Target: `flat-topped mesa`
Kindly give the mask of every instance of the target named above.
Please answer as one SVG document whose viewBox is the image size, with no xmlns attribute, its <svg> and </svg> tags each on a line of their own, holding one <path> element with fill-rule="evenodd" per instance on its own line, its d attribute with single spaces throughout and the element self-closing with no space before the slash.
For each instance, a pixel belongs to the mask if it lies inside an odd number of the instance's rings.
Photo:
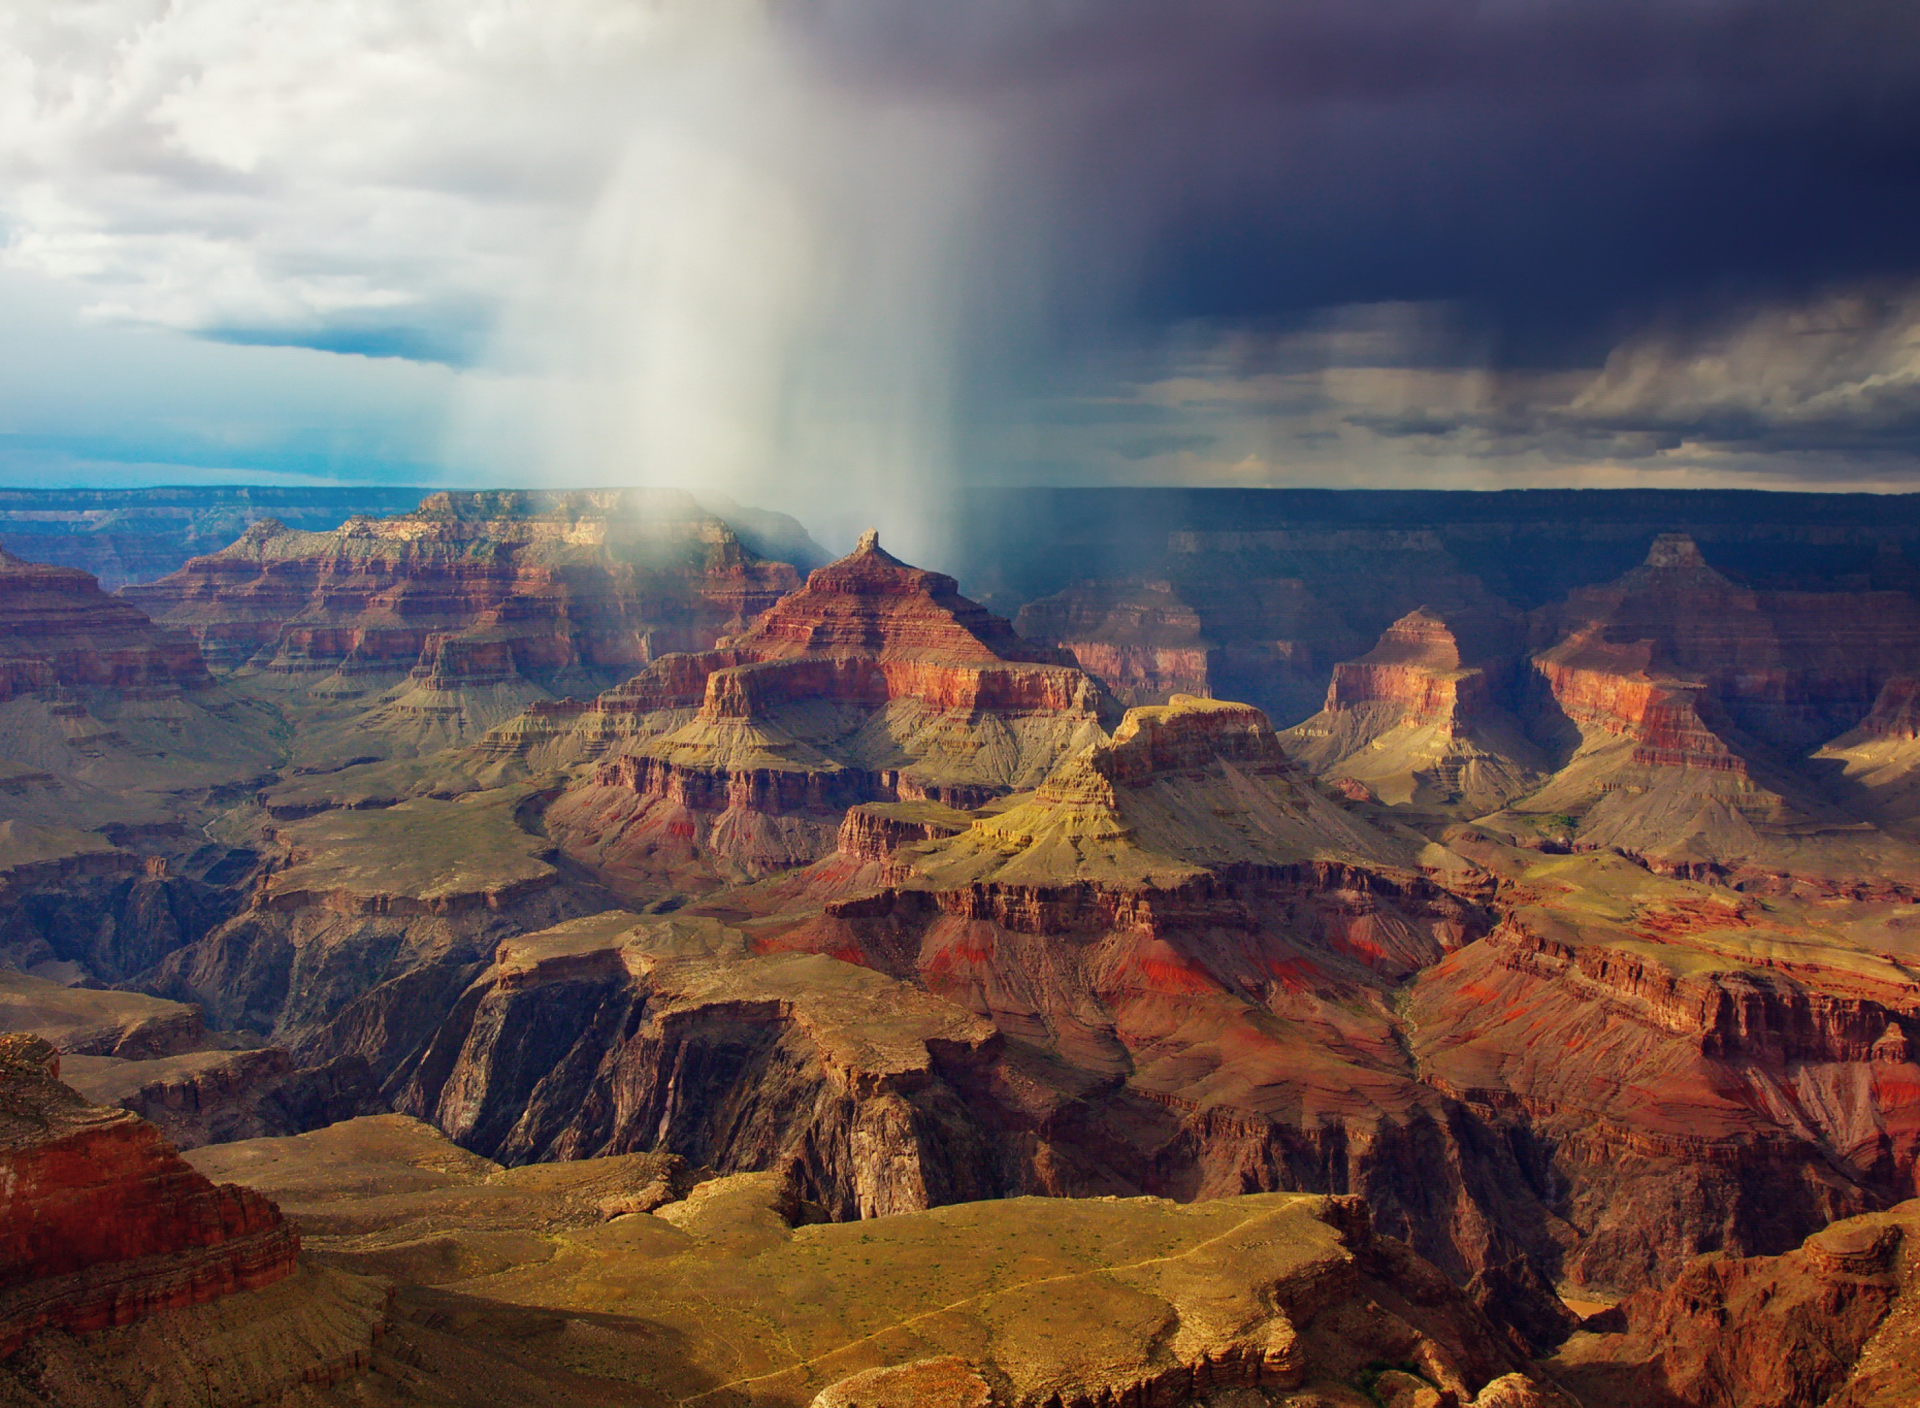
<svg viewBox="0 0 1920 1408">
<path fill-rule="evenodd" d="M 91 1106 L 58 1081 L 58 1056 L 39 1037 L 0 1035 L 0 1184 L 7 1192 L 0 1210 L 0 1359 L 37 1331 L 56 1327 L 78 1334 L 271 1284 L 295 1270 L 299 1236 L 267 1199 L 246 1188 L 213 1184 L 187 1164 L 150 1124 L 125 1111 Z"/>
<path fill-rule="evenodd" d="M 1090 759 L 1095 770 L 1116 783 L 1128 783 L 1161 774 L 1207 767 L 1217 760 L 1270 771 L 1286 771 L 1287 762 L 1265 713 L 1249 705 L 1176 694 L 1167 705 L 1130 708 L 1109 743 L 1093 750 Z"/>
<path fill-rule="evenodd" d="M 1446 620 L 1422 607 L 1395 621 L 1366 656 L 1336 664 L 1324 708 L 1335 713 L 1377 704 L 1395 707 L 1406 721 L 1423 723 L 1447 719 L 1490 707 L 1491 697 L 1484 669 L 1464 665 L 1457 638 Z"/>
<path fill-rule="evenodd" d="M 199 650 L 187 635 L 159 627 L 139 610 L 102 592 L 95 578 L 79 570 L 32 563 L 0 550 L 0 702 L 25 694 L 61 690 L 104 690 L 146 698 L 206 687 L 212 683 Z"/>
<path fill-rule="evenodd" d="M 162 620 L 191 632 L 216 663 L 231 667 L 252 663 L 277 672 L 399 673 L 415 667 L 426 687 L 443 687 L 471 665 L 475 683 L 494 682 L 509 673 L 537 676 L 574 668 L 618 678 L 666 650 L 704 649 L 798 584 L 794 568 L 752 554 L 728 523 L 676 489 L 437 493 L 412 512 L 388 518 L 354 517 L 330 532 L 296 532 L 271 519 L 255 523 L 234 543 L 157 582 L 124 591 Z"/>
</svg>

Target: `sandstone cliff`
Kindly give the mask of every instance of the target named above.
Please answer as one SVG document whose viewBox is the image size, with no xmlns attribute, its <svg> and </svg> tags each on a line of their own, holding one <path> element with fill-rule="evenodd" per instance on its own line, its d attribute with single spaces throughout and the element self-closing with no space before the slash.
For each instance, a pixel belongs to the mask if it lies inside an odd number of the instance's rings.
<svg viewBox="0 0 1920 1408">
<path fill-rule="evenodd" d="M 232 1185 L 215 1186 L 181 1160 L 153 1128 L 127 1112 L 90 1107 L 58 1081 L 58 1057 L 37 1037 L 0 1036 L 0 1183 L 8 1193 L 0 1221 L 0 1359 L 16 1351 L 30 1336 L 49 1327 L 84 1332 L 271 1284 L 293 1271 L 298 1236 L 264 1196 Z"/>
</svg>

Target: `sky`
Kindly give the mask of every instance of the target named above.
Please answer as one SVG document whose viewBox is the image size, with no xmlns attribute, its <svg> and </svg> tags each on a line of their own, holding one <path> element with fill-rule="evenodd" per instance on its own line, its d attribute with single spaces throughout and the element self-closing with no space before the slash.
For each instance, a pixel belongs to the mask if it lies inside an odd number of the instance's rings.
<svg viewBox="0 0 1920 1408">
<path fill-rule="evenodd" d="M 563 485 L 679 483 L 809 515 L 926 521 L 963 484 L 1649 485 L 1920 489 L 1920 6 L 1893 0 L 608 0 L 0 0 L 0 483 L 127 484 L 209 481 Z"/>
</svg>

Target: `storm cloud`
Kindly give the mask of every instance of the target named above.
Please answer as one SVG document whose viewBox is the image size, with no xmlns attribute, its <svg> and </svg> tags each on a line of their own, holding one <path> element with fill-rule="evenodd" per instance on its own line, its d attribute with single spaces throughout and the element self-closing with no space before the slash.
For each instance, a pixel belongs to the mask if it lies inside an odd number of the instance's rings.
<svg viewBox="0 0 1920 1408">
<path fill-rule="evenodd" d="M 827 0 L 512 3 L 490 0 L 385 8 L 327 0 L 109 0 L 85 6 L 0 5 L 0 216 L 13 269 L 76 290 L 91 319 L 243 347 L 281 345 L 453 368 L 441 454 L 449 477 L 698 480 L 786 505 L 897 494 L 914 513 L 959 479 L 1255 483 L 1898 482 L 1920 477 L 1920 14 L 1909 4 L 1730 0 L 1338 3 Z"/>
</svg>

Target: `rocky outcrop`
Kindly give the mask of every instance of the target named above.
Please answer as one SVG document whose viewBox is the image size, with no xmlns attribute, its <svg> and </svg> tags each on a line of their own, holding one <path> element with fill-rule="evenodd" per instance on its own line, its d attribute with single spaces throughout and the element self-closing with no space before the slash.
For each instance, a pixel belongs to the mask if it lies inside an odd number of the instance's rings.
<svg viewBox="0 0 1920 1408">
<path fill-rule="evenodd" d="M 92 573 L 109 592 L 127 583 L 152 581 L 180 568 L 192 557 L 224 547 L 255 521 L 271 516 L 296 529 L 325 531 L 355 513 L 399 513 L 415 505 L 420 489 L 386 487 L 185 486 L 128 490 L 8 488 L 0 491 L 0 543 L 20 557 Z"/>
<path fill-rule="evenodd" d="M 1023 637 L 1069 649 L 1079 664 L 1121 702 L 1128 705 L 1164 703 L 1175 692 L 1203 696 L 1210 694 L 1209 655 L 1214 646 L 1203 635 L 1197 613 L 1181 599 L 1169 581 L 1092 581 L 1024 605 L 1013 623 Z"/>
<path fill-rule="evenodd" d="M 63 690 L 158 691 L 169 694 L 209 686 L 212 680 L 192 639 L 183 632 L 161 628 L 138 609 L 101 591 L 97 580 L 82 571 L 27 562 L 0 549 L 0 704 L 21 694 Z"/>
<path fill-rule="evenodd" d="M 453 1150 L 416 1124 L 361 1120 L 304 1138 L 207 1151 L 207 1165 L 284 1199 L 334 1263 L 380 1274 L 399 1284 L 393 1327 L 371 1366 L 445 1402 L 469 1402 L 488 1390 L 539 1403 L 563 1384 L 619 1395 L 634 1384 L 684 1403 L 732 1398 L 773 1408 L 876 1402 L 1041 1408 L 1046 1403 L 1213 1402 L 1236 1390 L 1344 1404 L 1366 1402 L 1387 1372 L 1400 1376 L 1419 1402 L 1490 1408 L 1567 1408 L 1511 1340 L 1430 1266 L 1372 1228 L 1358 1199 L 1261 1195 L 1184 1206 L 1157 1199 L 1006 1199 L 821 1226 L 782 1172 L 735 1174 L 668 1191 L 651 1215 L 594 1215 L 609 1185 L 637 1188 L 653 1172 L 639 1155 L 508 1170 Z M 554 1320 L 590 1323 L 607 1335 L 591 1380 L 565 1377 L 578 1363 L 577 1336 L 550 1335 Z M 489 1281 L 513 1285 L 517 1312 L 488 1301 Z M 644 1287 L 645 1321 L 634 1320 L 634 1287 Z M 651 1326 L 633 1352 L 622 1352 L 640 1324 Z"/>
<path fill-rule="evenodd" d="M 630 673 L 661 652 L 702 648 L 763 609 L 798 582 L 791 566 L 756 558 L 727 524 L 678 491 L 434 493 L 413 512 L 383 519 L 356 516 L 332 532 L 301 532 L 269 519 L 254 524 L 229 548 L 194 560 L 167 578 L 123 593 L 162 620 L 191 633 L 214 663 L 229 667 L 250 663 L 283 674 L 406 675 L 427 694 L 508 680 L 607 682 Z"/>
<path fill-rule="evenodd" d="M 306 1065 L 349 1056 L 365 1057 L 382 1080 L 444 1014 L 446 1006 L 501 938 L 607 907 L 605 893 L 574 880 L 552 864 L 551 845 L 521 823 L 542 796 L 525 786 L 467 794 L 456 800 L 417 798 L 379 809 L 329 811 L 275 828 L 272 872 L 253 888 L 246 908 L 196 942 L 175 951 L 138 980 L 142 991 L 200 1006 L 217 1026 L 268 1036 Z"/>
<path fill-rule="evenodd" d="M 293 1272 L 299 1237 L 268 1200 L 251 1190 L 212 1184 L 184 1162 L 153 1128 L 127 1112 L 91 1108 L 58 1082 L 58 1058 L 36 1037 L 0 1036 L 0 1183 L 8 1194 L 0 1226 L 0 1355 L 13 1353 L 31 1335 L 48 1327 L 83 1332 L 269 1285 Z"/>
<path fill-rule="evenodd" d="M 1536 788 L 1544 775 L 1545 759 L 1514 717 L 1498 704 L 1510 662 L 1495 657 L 1467 665 L 1454 629 L 1439 615 L 1422 607 L 1395 622 L 1368 654 L 1335 666 L 1322 713 L 1286 731 L 1282 744 L 1303 766 L 1354 796 L 1397 804 L 1457 806 L 1480 815 Z"/>
<path fill-rule="evenodd" d="M 1920 609 L 1905 592 L 1756 592 L 1740 587 L 1707 564 L 1692 539 L 1680 533 L 1657 537 L 1644 563 L 1614 582 L 1574 592 L 1562 607 L 1541 611 L 1535 623 L 1536 636 L 1582 639 L 1591 658 L 1584 678 L 1578 667 L 1548 677 L 1571 716 L 1616 717 L 1623 727 L 1642 728 L 1660 720 L 1664 681 L 1678 681 L 1711 697 L 1736 727 L 1766 744 L 1802 752 L 1854 726 L 1869 712 L 1882 685 L 1894 676 L 1912 673 L 1920 656 Z M 1601 658 L 1608 646 L 1627 653 L 1611 666 Z"/>
<path fill-rule="evenodd" d="M 641 921 L 637 916 L 608 914 L 504 943 L 424 1051 L 397 1104 L 428 1119 L 464 1146 L 507 1163 L 658 1150 L 718 1170 L 787 1169 L 802 1197 L 845 1219 L 910 1210 L 997 1194 L 983 1131 L 955 1094 L 952 1083 L 991 1063 L 999 1038 L 988 1025 L 876 973 L 819 956 L 753 957 L 735 934 L 710 921 Z"/>
<path fill-rule="evenodd" d="M 1504 896 L 1505 917 L 1485 938 L 1421 972 L 1404 1001 L 1408 1046 L 1423 1082 L 1463 1103 L 1480 1121 L 1532 1146 L 1562 1192 L 1554 1205 L 1567 1233 L 1548 1267 L 1555 1279 L 1608 1294 L 1666 1283 L 1692 1255 L 1713 1250 L 1750 1255 L 1782 1252 L 1829 1221 L 1912 1195 L 1920 1175 L 1920 1125 L 1913 1108 L 1912 1034 L 1920 1014 L 1920 991 L 1892 955 L 1863 953 L 1825 900 L 1757 899 L 1654 877 L 1616 855 L 1548 860 L 1554 868 Z"/>
<path fill-rule="evenodd" d="M 129 1110 L 157 1128 L 176 1149 L 185 1150 L 215 1143 L 304 1132 L 344 1120 L 385 1111 L 386 1105 L 364 1057 L 342 1057 L 314 1067 L 299 1067 L 285 1050 L 275 1047 L 203 1049 L 167 1057 L 135 1061 L 109 1057 L 67 1056 L 62 1061 L 67 1082 L 93 1103 Z"/>
<path fill-rule="evenodd" d="M 1920 1232 L 1920 1204 L 1906 1203 L 1890 1210 L 1834 1223 L 1781 1256 L 1744 1258 L 1719 1254 L 1694 1259 L 1666 1285 L 1635 1295 L 1612 1313 L 1613 1331 L 1579 1335 L 1563 1349 L 1551 1367 L 1593 1408 L 1626 1408 L 1626 1404 L 1685 1405 L 1689 1408 L 1875 1408 L 1892 1408 L 1911 1400 L 1920 1349 L 1914 1314 L 1920 1251 L 1910 1244 Z"/>
<path fill-rule="evenodd" d="M 141 973 L 229 918 L 241 901 L 229 891 L 191 873 L 178 872 L 166 860 L 115 847 L 97 835 L 15 821 L 0 821 L 0 960 L 22 970 L 115 984 Z"/>
<path fill-rule="evenodd" d="M 712 652 L 666 657 L 598 699 L 570 722 L 576 757 L 602 756 L 588 782 L 565 793 L 547 812 L 547 823 L 568 853 L 632 892 L 664 875 L 677 887 L 698 889 L 804 864 L 832 852 L 842 816 L 856 804 L 922 801 L 969 808 L 1013 788 L 1034 785 L 1063 756 L 1100 736 L 1098 687 L 1060 652 L 1021 640 L 1008 623 L 959 595 L 953 579 L 905 565 L 883 551 L 870 533 L 852 555 L 813 572 L 805 585 Z M 552 714 L 492 736 L 498 748 L 523 746 L 552 760 L 567 756 Z"/>
<path fill-rule="evenodd" d="M 215 686 L 198 648 L 187 634 L 157 625 L 137 608 L 103 593 L 94 579 L 79 570 L 29 563 L 0 550 L 0 817 L 62 827 L 153 826 L 181 833 L 194 794 L 261 773 L 278 754 L 270 712 Z"/>
</svg>

